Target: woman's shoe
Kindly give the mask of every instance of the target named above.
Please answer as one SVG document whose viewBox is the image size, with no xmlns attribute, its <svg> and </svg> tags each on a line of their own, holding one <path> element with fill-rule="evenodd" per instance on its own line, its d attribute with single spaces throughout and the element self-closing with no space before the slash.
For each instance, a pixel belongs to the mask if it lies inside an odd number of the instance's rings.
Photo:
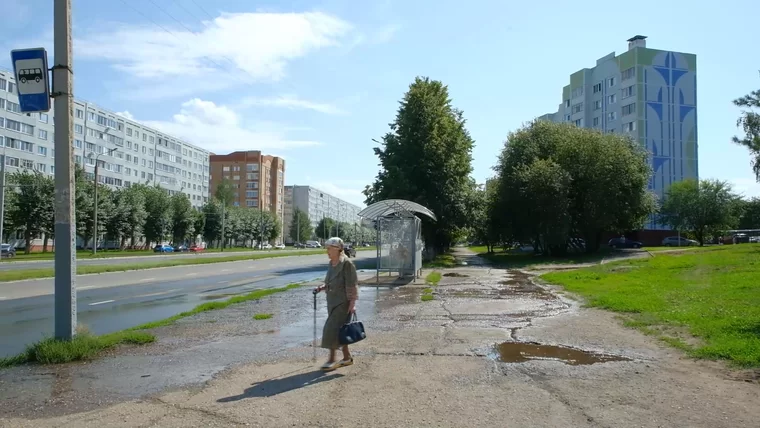
<svg viewBox="0 0 760 428">
<path fill-rule="evenodd" d="M 325 372 L 327 372 L 335 370 L 340 367 L 342 367 L 340 362 L 336 361 L 332 361 L 334 362 L 327 362 L 321 366 L 321 370 Z"/>
<path fill-rule="evenodd" d="M 338 361 L 339 367 L 343 367 L 352 365 L 353 363 L 353 357 L 348 358 L 350 359 L 344 359 L 339 362 Z"/>
</svg>

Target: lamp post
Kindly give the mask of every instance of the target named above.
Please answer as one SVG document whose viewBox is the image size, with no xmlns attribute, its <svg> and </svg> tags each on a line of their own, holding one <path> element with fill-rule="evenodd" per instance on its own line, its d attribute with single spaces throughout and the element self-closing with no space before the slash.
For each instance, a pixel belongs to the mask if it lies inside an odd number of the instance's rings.
<svg viewBox="0 0 760 428">
<path fill-rule="evenodd" d="M 94 204 L 93 227 L 93 255 L 97 254 L 98 236 L 98 180 L 99 164 L 98 166 L 99 157 L 107 153 L 109 156 L 117 150 L 117 147 L 112 149 L 107 149 L 107 151 L 99 154 L 95 156 L 94 177 Z M 91 152 L 89 157 L 92 158 L 93 153 Z"/>
</svg>

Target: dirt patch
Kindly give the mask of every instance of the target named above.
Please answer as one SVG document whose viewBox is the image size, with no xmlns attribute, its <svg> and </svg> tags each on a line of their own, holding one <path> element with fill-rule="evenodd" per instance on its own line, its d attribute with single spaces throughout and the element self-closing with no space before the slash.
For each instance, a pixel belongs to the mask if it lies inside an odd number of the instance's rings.
<svg viewBox="0 0 760 428">
<path fill-rule="evenodd" d="M 463 274 L 456 272 L 449 272 L 451 273 L 446 273 L 442 275 L 445 277 L 455 277 L 460 278 L 469 277 L 469 275 Z"/>
<path fill-rule="evenodd" d="M 537 343 L 513 342 L 505 342 L 494 346 L 494 355 L 499 361 L 507 363 L 522 363 L 534 360 L 539 360 L 558 361 L 568 365 L 589 365 L 599 363 L 627 361 L 632 361 L 628 358 L 615 355 L 598 353 L 567 347 L 552 345 L 545 345 Z"/>
<path fill-rule="evenodd" d="M 549 299 L 557 297 L 548 290 L 535 284 L 532 280 L 530 275 L 519 271 L 509 271 L 509 279 L 500 282 L 501 285 L 505 285 L 507 287 L 499 290 L 499 294 L 502 296 L 518 296 L 523 295 L 541 299 Z"/>
</svg>

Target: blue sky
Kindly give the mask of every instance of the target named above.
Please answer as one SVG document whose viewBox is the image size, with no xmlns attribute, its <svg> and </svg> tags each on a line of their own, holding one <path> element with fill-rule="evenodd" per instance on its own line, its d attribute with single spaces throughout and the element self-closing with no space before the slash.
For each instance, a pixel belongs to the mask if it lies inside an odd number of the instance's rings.
<svg viewBox="0 0 760 428">
<path fill-rule="evenodd" d="M 739 112 L 730 101 L 760 86 L 760 58 L 757 54 L 755 29 L 760 3 L 747 0 L 725 0 L 718 9 L 705 2 L 639 0 L 634 3 L 589 0 L 582 2 L 512 2 L 491 0 L 459 1 L 440 0 L 312 1 L 198 0 L 74 0 L 75 95 L 130 116 L 219 153 L 235 150 L 258 149 L 287 158 L 286 184 L 311 184 L 357 204 L 363 201 L 360 191 L 378 172 L 371 139 L 383 136 L 396 113 L 398 101 L 416 75 L 428 76 L 448 84 L 454 106 L 463 109 L 476 144 L 474 152 L 474 177 L 481 182 L 488 176 L 507 133 L 533 118 L 556 109 L 571 74 L 613 51 L 620 53 L 627 49 L 626 39 L 639 33 L 648 36 L 648 47 L 694 53 L 698 55 L 698 81 L 700 177 L 726 179 L 746 196 L 760 196 L 746 150 L 730 142 Z M 0 49 L 47 46 L 52 56 L 52 0 L 3 0 Z M 8 55 L 2 55 L 0 65 L 9 68 Z"/>
</svg>

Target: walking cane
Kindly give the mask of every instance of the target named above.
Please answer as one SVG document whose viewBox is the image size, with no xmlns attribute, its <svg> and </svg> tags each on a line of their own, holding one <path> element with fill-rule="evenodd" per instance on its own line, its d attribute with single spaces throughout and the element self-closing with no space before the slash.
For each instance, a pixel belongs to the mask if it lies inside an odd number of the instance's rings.
<svg viewBox="0 0 760 428">
<path fill-rule="evenodd" d="M 316 355 L 317 329 L 317 293 L 316 288 L 313 292 L 313 301 L 314 313 L 313 318 L 314 316 L 313 323 L 313 361 L 316 361 L 317 357 Z"/>
</svg>

